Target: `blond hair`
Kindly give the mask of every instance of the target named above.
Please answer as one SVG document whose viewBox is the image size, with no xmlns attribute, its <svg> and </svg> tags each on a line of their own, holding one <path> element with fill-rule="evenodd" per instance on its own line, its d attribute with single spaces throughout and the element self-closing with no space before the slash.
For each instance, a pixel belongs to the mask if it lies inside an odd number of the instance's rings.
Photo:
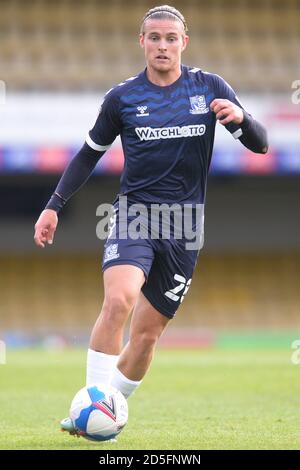
<svg viewBox="0 0 300 470">
<path fill-rule="evenodd" d="M 151 18 L 152 19 L 167 19 L 181 22 L 184 28 L 184 32 L 187 33 L 188 30 L 186 22 L 184 17 L 181 13 L 180 11 L 173 7 L 168 5 L 161 5 L 163 6 L 158 6 L 150 9 L 144 16 L 142 20 L 141 27 L 141 31 L 140 29 L 141 34 L 144 34 L 144 27 L 145 21 L 146 21 Z"/>
</svg>

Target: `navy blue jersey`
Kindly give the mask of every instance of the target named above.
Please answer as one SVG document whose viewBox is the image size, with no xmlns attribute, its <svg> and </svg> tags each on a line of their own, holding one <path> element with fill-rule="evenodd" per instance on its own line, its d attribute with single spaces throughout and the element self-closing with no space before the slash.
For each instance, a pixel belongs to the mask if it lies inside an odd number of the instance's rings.
<svg viewBox="0 0 300 470">
<path fill-rule="evenodd" d="M 108 91 L 104 99 L 98 118 L 87 139 L 87 143 L 94 149 L 103 151 L 109 147 L 118 135 L 120 135 L 125 158 L 124 169 L 121 178 L 121 194 L 127 194 L 130 200 L 146 203 L 204 203 L 207 179 L 213 148 L 216 120 L 215 113 L 210 110 L 210 103 L 216 98 L 228 99 L 241 107 L 231 87 L 218 75 L 205 72 L 197 68 L 182 66 L 182 73 L 179 79 L 169 86 L 162 87 L 149 82 L 145 70 Z M 239 137 L 239 126 L 230 123 L 227 128 L 235 137 Z"/>
</svg>

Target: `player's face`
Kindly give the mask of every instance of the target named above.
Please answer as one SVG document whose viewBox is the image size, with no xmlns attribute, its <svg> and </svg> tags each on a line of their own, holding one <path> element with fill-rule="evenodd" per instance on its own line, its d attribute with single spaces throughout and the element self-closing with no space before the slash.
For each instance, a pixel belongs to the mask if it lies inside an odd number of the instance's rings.
<svg viewBox="0 0 300 470">
<path fill-rule="evenodd" d="M 181 59 L 181 54 L 186 47 L 189 39 L 187 35 L 185 35 L 184 28 L 180 21 L 149 19 L 144 23 L 144 34 L 140 34 L 140 44 L 143 49 L 144 47 L 147 66 L 157 72 L 166 73 L 180 69 Z"/>
</svg>

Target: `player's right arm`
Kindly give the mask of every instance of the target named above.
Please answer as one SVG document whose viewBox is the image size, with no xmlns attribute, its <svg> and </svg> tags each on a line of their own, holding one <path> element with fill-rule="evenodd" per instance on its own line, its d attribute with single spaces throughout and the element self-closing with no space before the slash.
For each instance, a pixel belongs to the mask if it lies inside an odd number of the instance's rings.
<svg viewBox="0 0 300 470">
<path fill-rule="evenodd" d="M 84 185 L 92 173 L 98 161 L 110 146 L 120 132 L 121 125 L 118 110 L 118 101 L 115 94 L 108 94 L 105 99 L 95 124 L 89 133 L 85 143 L 81 149 L 72 160 L 64 172 L 56 188 L 44 210 L 42 212 L 35 225 L 34 241 L 38 247 L 45 248 L 45 243 L 52 244 L 54 235 L 58 222 L 58 213 L 72 196 L 76 192 Z"/>
<path fill-rule="evenodd" d="M 93 149 L 86 143 L 85 143 L 81 150 L 77 153 L 65 170 L 55 190 L 45 208 L 40 215 L 38 220 L 35 225 L 35 232 L 34 239 L 37 246 L 43 248 L 45 247 L 45 243 L 52 244 L 54 235 L 58 222 L 58 213 L 72 196 L 87 180 L 93 171 L 100 158 L 106 151 L 97 151 Z"/>
</svg>

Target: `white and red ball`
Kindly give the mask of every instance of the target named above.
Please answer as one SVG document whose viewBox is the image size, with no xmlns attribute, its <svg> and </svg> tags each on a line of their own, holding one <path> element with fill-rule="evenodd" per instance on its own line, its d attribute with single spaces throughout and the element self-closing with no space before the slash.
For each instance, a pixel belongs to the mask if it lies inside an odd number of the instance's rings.
<svg viewBox="0 0 300 470">
<path fill-rule="evenodd" d="M 103 441 L 112 439 L 121 432 L 128 420 L 128 406 L 125 398 L 122 393 L 115 388 L 109 385 L 104 385 L 98 384 L 82 388 L 77 392 L 71 404 L 70 413 L 70 417 L 76 430 L 84 437 L 91 440 L 99 441 Z"/>
</svg>

